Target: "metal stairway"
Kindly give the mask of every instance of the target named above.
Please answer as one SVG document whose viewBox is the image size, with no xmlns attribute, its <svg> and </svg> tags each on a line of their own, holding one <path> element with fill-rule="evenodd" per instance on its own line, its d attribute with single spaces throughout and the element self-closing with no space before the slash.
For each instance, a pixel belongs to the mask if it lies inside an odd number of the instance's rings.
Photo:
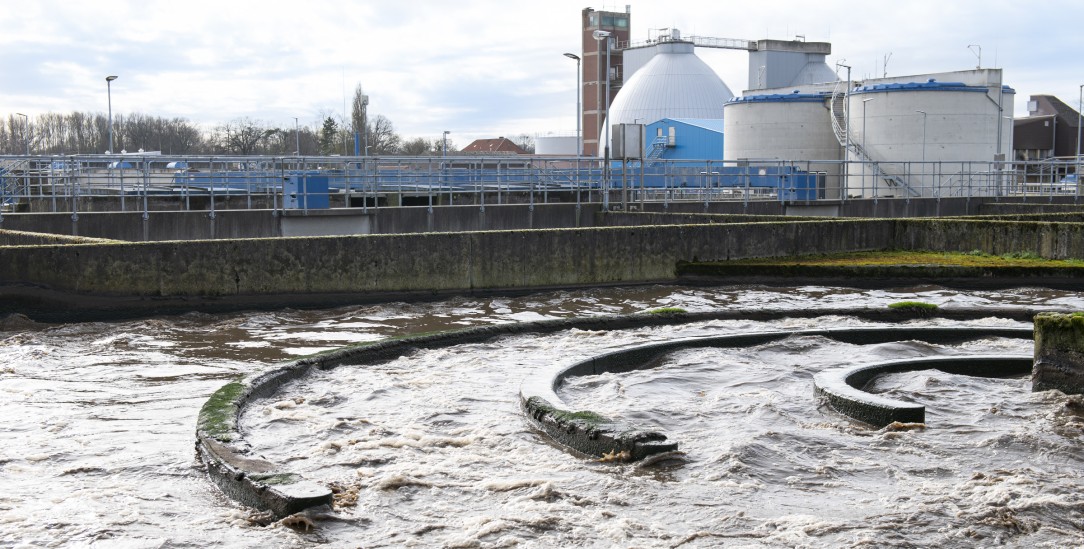
<svg viewBox="0 0 1084 549">
<path fill-rule="evenodd" d="M 847 130 L 847 96 L 846 89 L 840 89 L 847 84 L 841 81 L 837 83 L 830 102 L 830 107 L 833 131 L 840 145 L 847 151 L 854 153 L 855 157 L 873 168 L 875 176 L 881 179 L 891 188 L 905 191 L 911 196 L 921 196 L 921 193 L 916 190 L 904 179 L 898 175 L 886 173 L 881 167 L 879 162 L 872 159 L 868 152 L 856 142 L 851 142 L 848 147 Z"/>
<path fill-rule="evenodd" d="M 28 194 L 26 173 L 30 170 L 30 159 L 7 159 L 0 162 L 0 206 L 6 211 L 10 211 L 15 203 Z"/>
<path fill-rule="evenodd" d="M 669 141 L 667 136 L 657 136 L 652 143 L 652 148 L 647 157 L 649 166 L 657 164 L 658 161 L 669 145 Z"/>
</svg>

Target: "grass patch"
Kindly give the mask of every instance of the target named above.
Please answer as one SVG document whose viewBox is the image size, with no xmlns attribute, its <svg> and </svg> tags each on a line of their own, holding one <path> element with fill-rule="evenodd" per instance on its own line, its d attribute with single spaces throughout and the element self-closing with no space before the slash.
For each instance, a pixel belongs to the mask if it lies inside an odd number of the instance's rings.
<svg viewBox="0 0 1084 549">
<path fill-rule="evenodd" d="M 968 252 L 946 252 L 926 251 L 886 250 L 835 254 L 741 259 L 719 262 L 706 262 L 706 264 L 763 266 L 768 265 L 841 267 L 866 266 L 947 266 L 970 267 L 1084 267 L 1084 261 L 1077 259 L 1059 260 L 1042 258 L 1030 252 L 1020 252 L 1001 255 L 992 255 L 976 250 Z"/>
<path fill-rule="evenodd" d="M 888 306 L 890 309 L 917 312 L 931 312 L 938 309 L 938 305 L 930 303 L 918 301 L 902 301 L 889 304 Z"/>
</svg>

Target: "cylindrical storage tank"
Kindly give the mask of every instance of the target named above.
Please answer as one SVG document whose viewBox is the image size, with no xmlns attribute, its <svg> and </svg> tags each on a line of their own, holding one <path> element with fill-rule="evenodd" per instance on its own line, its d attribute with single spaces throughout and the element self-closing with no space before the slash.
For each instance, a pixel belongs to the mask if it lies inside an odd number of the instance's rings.
<svg viewBox="0 0 1084 549">
<path fill-rule="evenodd" d="M 870 197 L 965 196 L 997 195 L 1003 191 L 1002 171 L 996 160 L 1011 160 L 1012 135 L 1011 114 L 1015 92 L 1007 86 L 977 86 L 954 82 L 939 82 L 932 80 L 922 83 L 903 83 L 881 84 L 856 88 L 848 97 L 851 150 L 848 156 L 847 190 L 849 195 Z"/>
<path fill-rule="evenodd" d="M 535 154 L 542 155 L 569 156 L 577 156 L 578 138 L 574 135 L 546 135 L 546 136 L 535 136 Z"/>
<path fill-rule="evenodd" d="M 842 148 L 833 131 L 829 106 L 831 93 L 801 93 L 797 91 L 790 94 L 771 94 L 737 97 L 725 104 L 724 129 L 724 161 L 773 161 L 796 162 L 799 169 L 823 174 L 823 193 L 817 194 L 826 198 L 838 198 L 841 185 Z"/>
</svg>

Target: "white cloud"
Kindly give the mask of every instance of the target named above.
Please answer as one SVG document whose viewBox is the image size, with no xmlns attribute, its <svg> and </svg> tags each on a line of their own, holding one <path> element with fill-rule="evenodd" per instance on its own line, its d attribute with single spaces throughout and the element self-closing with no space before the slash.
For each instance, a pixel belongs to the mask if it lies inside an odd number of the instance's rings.
<svg viewBox="0 0 1084 549">
<path fill-rule="evenodd" d="M 290 127 L 295 116 L 312 126 L 328 111 L 341 116 L 344 100 L 360 82 L 371 97 L 371 114 L 387 116 L 404 136 L 436 137 L 449 128 L 463 144 L 476 137 L 574 130 L 575 73 L 563 51 L 580 52 L 579 11 L 591 2 L 556 0 L 540 4 L 491 0 L 372 2 L 311 1 L 299 4 L 247 1 L 136 2 L 132 1 L 66 2 L 43 0 L 0 12 L 0 66 L 5 68 L 0 104 L 15 112 L 106 111 L 104 75 L 119 74 L 113 88 L 114 111 L 186 118 L 209 126 L 244 116 Z M 652 28 L 675 27 L 690 35 L 753 39 L 805 36 L 807 40 L 833 42 L 829 64 L 846 57 L 856 77 L 883 73 L 886 55 L 890 76 L 969 68 L 979 62 L 970 44 L 982 45 L 982 65 L 1004 67 L 1007 83 L 1018 89 L 1017 111 L 1020 115 L 1029 94 L 1052 93 L 1072 102 L 1084 77 L 1084 64 L 1079 59 L 1081 3 L 1067 1 L 1009 2 L 1004 0 L 951 2 L 924 0 L 891 3 L 835 0 L 740 3 L 705 0 L 675 0 L 670 2 L 632 1 L 633 39 L 645 39 Z M 736 93 L 747 87 L 747 60 L 744 52 L 701 50 L 701 54 Z M 597 9 L 616 7 L 596 2 Z"/>
</svg>

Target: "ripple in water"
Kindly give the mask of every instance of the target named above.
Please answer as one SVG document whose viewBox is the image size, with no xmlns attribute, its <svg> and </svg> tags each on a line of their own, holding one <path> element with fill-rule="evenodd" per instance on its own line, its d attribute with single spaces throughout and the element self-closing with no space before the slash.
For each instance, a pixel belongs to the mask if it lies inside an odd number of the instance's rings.
<svg viewBox="0 0 1084 549">
<path fill-rule="evenodd" d="M 928 354 L 1029 352 L 1016 341 L 991 340 L 947 347 L 908 342 L 865 347 L 802 337 L 748 349 L 706 349 L 672 354 L 651 371 L 576 380 L 562 392 L 568 402 L 664 429 L 681 442 L 683 452 L 652 465 L 587 462 L 547 443 L 518 416 L 518 383 L 533 371 L 632 344 L 696 335 L 862 324 L 850 318 L 788 319 L 775 322 L 725 321 L 615 332 L 573 330 L 548 336 L 524 336 L 415 354 L 372 367 L 339 369 L 306 379 L 249 409 L 243 421 L 257 452 L 338 489 L 346 506 L 315 518 L 316 530 L 306 532 L 261 522 L 212 488 L 192 449 L 196 414 L 209 394 L 233 377 L 269 369 L 301 352 L 411 333 L 532 318 L 624 313 L 671 305 L 690 310 L 875 306 L 912 298 L 944 304 L 1084 307 L 1077 294 L 1039 290 L 960 292 L 936 288 L 871 291 L 809 286 L 795 289 L 648 287 L 550 293 L 514 298 L 458 298 L 432 303 L 366 305 L 318 311 L 287 310 L 237 315 L 192 315 L 130 322 L 44 325 L 17 318 L 0 325 L 0 411 L 5 444 L 0 449 L 0 546 L 37 545 L 168 547 L 406 546 L 683 546 L 967 545 L 1068 546 L 1081 544 L 1084 507 L 1079 493 L 1083 403 L 1051 392 L 1032 394 L 1024 380 L 985 380 L 922 371 L 881 378 L 872 389 L 927 404 L 929 427 L 870 430 L 812 405 L 811 375 L 841 362 Z M 1013 323 L 987 318 L 988 326 Z"/>
</svg>

